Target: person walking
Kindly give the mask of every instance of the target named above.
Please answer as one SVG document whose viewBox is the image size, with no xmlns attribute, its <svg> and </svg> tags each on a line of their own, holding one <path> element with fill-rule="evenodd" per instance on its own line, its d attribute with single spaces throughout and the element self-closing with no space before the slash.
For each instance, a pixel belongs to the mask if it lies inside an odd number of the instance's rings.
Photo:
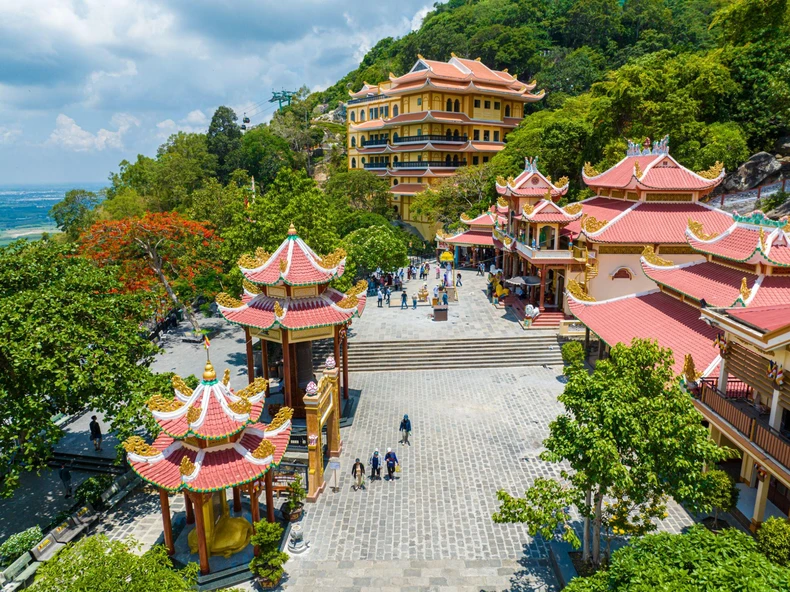
<svg viewBox="0 0 790 592">
<path fill-rule="evenodd" d="M 447 291 L 444 291 L 442 294 L 442 304 L 444 305 L 448 305 L 449 299 Z"/>
<path fill-rule="evenodd" d="M 416 310 L 417 306 L 418 297 L 416 292 L 415 292 L 412 294 L 413 310 Z"/>
<path fill-rule="evenodd" d="M 102 451 L 101 445 L 102 441 L 102 435 L 101 428 L 97 420 L 97 416 L 95 415 L 90 419 L 92 420 L 89 425 L 90 431 L 90 438 L 93 442 L 95 451 L 99 452 Z"/>
<path fill-rule="evenodd" d="M 388 448 L 384 459 L 387 467 L 388 478 L 390 482 L 394 482 L 394 473 L 396 470 L 396 466 L 399 466 L 399 462 L 395 454 L 390 447 Z"/>
<path fill-rule="evenodd" d="M 440 279 L 441 267 L 441 265 L 437 264 L 435 277 L 437 278 L 435 279 Z"/>
<path fill-rule="evenodd" d="M 402 420 L 400 424 L 400 429 L 402 436 L 401 443 L 410 445 L 409 437 L 412 428 L 410 419 L 409 419 L 408 415 L 404 415 Z"/>
<path fill-rule="evenodd" d="M 462 277 L 461 273 L 459 273 L 457 274 L 456 283 L 456 287 L 461 287 L 462 285 Z"/>
<path fill-rule="evenodd" d="M 355 486 L 352 487 L 356 491 L 364 487 L 364 473 L 365 475 L 364 466 L 357 457 L 352 468 L 351 474 L 355 479 Z"/>
<path fill-rule="evenodd" d="M 392 291 L 388 285 L 385 290 L 385 297 L 386 303 L 389 308 L 391 300 L 391 295 Z"/>
<path fill-rule="evenodd" d="M 59 476 L 63 484 L 65 492 L 65 498 L 71 498 L 72 494 L 71 474 L 65 464 L 62 464 L 59 472 Z"/>
<path fill-rule="evenodd" d="M 383 300 L 384 296 L 381 288 L 379 286 L 379 288 L 377 292 L 377 303 L 379 308 L 383 307 Z"/>
<path fill-rule="evenodd" d="M 434 298 L 438 300 L 439 296 L 439 287 L 440 286 L 436 285 L 433 290 L 433 294 Z"/>
<path fill-rule="evenodd" d="M 382 460 L 379 454 L 379 450 L 376 448 L 370 460 L 371 472 L 370 476 L 372 482 L 373 479 L 381 479 L 381 464 Z"/>
<path fill-rule="evenodd" d="M 477 275 L 480 276 L 484 276 L 484 272 L 485 266 L 483 262 L 480 262 L 478 266 L 478 271 Z"/>
<path fill-rule="evenodd" d="M 402 292 L 401 297 L 401 309 L 408 309 L 407 297 L 408 298 L 405 288 Z"/>
</svg>

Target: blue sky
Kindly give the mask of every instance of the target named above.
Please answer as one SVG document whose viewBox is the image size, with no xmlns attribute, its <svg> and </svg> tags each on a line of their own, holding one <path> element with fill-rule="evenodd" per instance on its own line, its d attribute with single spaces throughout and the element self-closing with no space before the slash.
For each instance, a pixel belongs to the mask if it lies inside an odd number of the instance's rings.
<svg viewBox="0 0 790 592">
<path fill-rule="evenodd" d="M 124 159 L 133 160 L 138 153 L 152 155 L 163 140 L 177 130 L 204 131 L 216 106 L 223 104 L 233 107 L 239 114 L 270 96 L 272 89 L 295 89 L 304 84 L 317 91 L 330 85 L 356 66 L 366 51 L 382 37 L 402 35 L 418 26 L 434 0 L 402 0 L 398 3 L 357 0 L 0 0 L 0 184 L 101 181 Z M 269 110 L 253 117 L 253 124 L 269 118 Z"/>
</svg>

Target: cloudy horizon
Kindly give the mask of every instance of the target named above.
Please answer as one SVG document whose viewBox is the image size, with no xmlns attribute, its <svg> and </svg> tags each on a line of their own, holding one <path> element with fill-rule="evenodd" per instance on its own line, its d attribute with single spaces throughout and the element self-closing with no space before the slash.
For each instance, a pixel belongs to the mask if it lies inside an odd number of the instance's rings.
<svg viewBox="0 0 790 592">
<path fill-rule="evenodd" d="M 26 2 L 0 0 L 0 143 L 0 185 L 16 184 L 103 181 L 121 160 L 134 160 L 138 154 L 154 155 L 157 146 L 174 131 L 205 131 L 216 106 L 229 105 L 241 118 L 246 110 L 253 124 L 268 120 L 275 106 L 267 102 L 273 89 L 326 88 L 357 66 L 364 54 L 382 37 L 399 37 L 418 27 L 434 3 L 429 0 L 406 0 L 395 6 L 351 0 L 294 0 L 287 2 L 241 0 L 230 6 L 206 0 L 33 0 Z"/>
</svg>

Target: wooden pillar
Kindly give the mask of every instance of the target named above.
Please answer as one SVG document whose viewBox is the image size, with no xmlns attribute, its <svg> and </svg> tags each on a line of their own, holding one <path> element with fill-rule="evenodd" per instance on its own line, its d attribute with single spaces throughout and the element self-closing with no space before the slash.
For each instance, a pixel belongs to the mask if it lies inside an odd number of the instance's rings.
<svg viewBox="0 0 790 592">
<path fill-rule="evenodd" d="M 720 371 L 718 379 L 717 387 L 720 392 L 726 394 L 727 390 L 728 378 L 728 366 L 726 358 L 722 357 L 720 364 Z"/>
<path fill-rule="evenodd" d="M 265 475 L 266 508 L 267 506 L 267 520 L 270 524 L 275 522 L 274 506 L 273 497 L 273 474 L 271 468 Z"/>
<path fill-rule="evenodd" d="M 343 375 L 342 379 L 343 389 L 343 397 L 345 401 L 349 398 L 348 377 L 348 340 L 347 325 L 344 326 L 342 331 L 343 351 Z"/>
<path fill-rule="evenodd" d="M 168 492 L 163 489 L 159 490 L 161 510 L 163 521 L 164 542 L 168 550 L 168 555 L 173 555 L 175 551 L 171 519 L 170 513 Z"/>
<path fill-rule="evenodd" d="M 186 524 L 194 524 L 195 521 L 194 510 L 191 499 L 186 491 L 183 492 L 186 510 Z"/>
<path fill-rule="evenodd" d="M 544 310 L 545 298 L 545 290 L 546 272 L 546 268 L 544 264 L 540 268 L 540 287 L 539 306 L 539 310 L 542 311 Z"/>
<path fill-rule="evenodd" d="M 251 516 L 253 527 L 253 531 L 254 533 L 255 526 L 260 520 L 260 516 L 258 496 L 258 492 L 255 481 L 248 485 L 248 491 L 250 496 Z M 256 557 L 260 555 L 260 550 L 258 546 L 254 546 L 254 554 Z"/>
<path fill-rule="evenodd" d="M 284 392 L 284 405 L 290 407 L 292 394 L 291 387 L 292 373 L 291 366 L 292 364 L 290 346 L 288 338 L 288 331 L 283 328 L 282 333 L 283 367 L 283 373 L 284 375 L 282 380 Z"/>
<path fill-rule="evenodd" d="M 205 532 L 205 525 L 203 509 L 204 500 L 202 494 L 196 493 L 190 493 L 193 497 L 193 501 L 195 508 L 196 528 L 197 532 L 200 572 L 204 575 L 210 572 L 209 558 Z"/>
<path fill-rule="evenodd" d="M 589 327 L 585 328 L 584 351 L 584 360 L 586 361 L 588 357 L 589 348 L 590 336 L 590 331 Z"/>
<path fill-rule="evenodd" d="M 248 328 L 245 328 L 245 338 L 247 361 L 248 381 L 249 385 L 253 383 L 255 377 L 254 366 L 254 359 L 252 339 Z"/>
<path fill-rule="evenodd" d="M 763 523 L 770 481 L 770 474 L 764 474 L 762 480 L 758 479 L 757 491 L 756 495 L 755 504 L 751 521 L 750 528 L 751 532 L 756 532 Z"/>
<path fill-rule="evenodd" d="M 241 496 L 241 492 L 239 487 L 232 487 L 233 497 L 233 508 L 234 512 L 238 513 L 242 511 Z"/>
<path fill-rule="evenodd" d="M 340 325 L 336 325 L 334 328 L 333 351 L 333 354 L 337 368 L 337 364 L 341 363 L 340 353 L 341 327 Z"/>
<path fill-rule="evenodd" d="M 270 378 L 269 364 L 268 357 L 268 341 L 261 339 L 259 342 L 261 347 L 262 357 L 262 362 L 263 376 L 267 383 L 267 396 L 268 394 L 268 382 Z"/>
</svg>

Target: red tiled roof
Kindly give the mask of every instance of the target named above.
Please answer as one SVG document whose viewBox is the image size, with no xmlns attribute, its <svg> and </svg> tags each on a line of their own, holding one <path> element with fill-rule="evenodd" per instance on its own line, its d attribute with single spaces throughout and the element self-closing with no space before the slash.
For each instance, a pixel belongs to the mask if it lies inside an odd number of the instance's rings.
<svg viewBox="0 0 790 592">
<path fill-rule="evenodd" d="M 146 481 L 171 492 L 186 490 L 197 492 L 206 492 L 220 490 L 254 481 L 264 476 L 272 467 L 276 467 L 281 461 L 289 442 L 291 429 L 290 424 L 284 429 L 265 437 L 276 447 L 270 462 L 263 463 L 264 459 L 256 459 L 251 454 L 262 441 L 265 428 L 264 424 L 254 424 L 247 427 L 242 435 L 236 443 L 200 449 L 189 447 L 179 440 L 175 440 L 163 433 L 153 442 L 153 447 L 163 453 L 156 457 L 140 457 L 130 453 L 129 458 L 130 465 L 137 474 Z M 195 471 L 190 475 L 182 476 L 180 469 L 181 460 L 186 455 L 195 466 Z"/>
<path fill-rule="evenodd" d="M 277 325 L 286 329 L 295 330 L 344 324 L 351 318 L 362 314 L 366 301 L 366 294 L 357 295 L 357 304 L 351 308 L 340 308 L 337 304 L 346 296 L 329 287 L 320 295 L 316 297 L 275 299 L 264 294 L 252 296 L 245 293 L 241 307 L 233 309 L 219 305 L 219 309 L 224 318 L 230 322 L 244 326 L 262 329 L 268 329 Z M 283 310 L 283 316 L 279 317 L 275 316 L 275 303 L 279 303 Z"/>
<path fill-rule="evenodd" d="M 674 355 L 674 370 L 678 375 L 682 372 L 685 354 L 691 354 L 697 370 L 704 372 L 716 359 L 718 350 L 712 345 L 718 331 L 700 320 L 700 310 L 659 291 L 644 294 L 593 303 L 581 302 L 568 295 L 569 308 L 574 315 L 610 346 L 620 343 L 629 344 L 635 338 L 655 339 L 663 347 L 671 348 Z"/>
<path fill-rule="evenodd" d="M 425 184 L 417 183 L 400 183 L 400 184 L 393 186 L 389 188 L 389 192 L 394 194 L 407 195 L 414 195 L 423 191 L 429 187 Z"/>
<path fill-rule="evenodd" d="M 470 147 L 476 151 L 485 152 L 499 152 L 505 148 L 505 144 L 501 144 L 482 142 L 470 141 Z"/>
<path fill-rule="evenodd" d="M 756 293 L 749 304 L 750 309 L 758 307 L 773 306 L 785 306 L 790 305 L 790 276 L 779 275 L 777 276 L 763 276 L 762 280 Z"/>
<path fill-rule="evenodd" d="M 736 261 L 747 261 L 752 257 L 757 249 L 759 241 L 759 233 L 757 228 L 738 225 L 733 226 L 710 241 L 700 241 L 690 231 L 686 231 L 688 243 L 695 250 L 716 255 Z M 704 232 L 709 233 L 715 230 L 703 223 Z"/>
<path fill-rule="evenodd" d="M 508 117 L 504 117 L 503 119 L 503 123 L 510 126 L 517 126 L 524 120 L 520 118 Z"/>
<path fill-rule="evenodd" d="M 759 276 L 710 262 L 703 262 L 670 267 L 660 267 L 651 265 L 642 258 L 642 268 L 645 274 L 652 280 L 698 300 L 705 299 L 708 305 L 720 307 L 732 306 L 739 297 L 742 280 L 745 276 L 749 290 L 753 288 Z"/>
<path fill-rule="evenodd" d="M 701 191 L 713 188 L 720 183 L 724 175 L 724 171 L 716 179 L 706 179 L 682 166 L 668 154 L 652 154 L 648 155 L 627 156 L 608 170 L 593 177 L 588 177 L 583 172 L 583 179 L 588 186 L 614 188 L 621 189 L 638 187 L 649 190 L 672 191 Z M 635 168 L 637 164 L 642 173 L 638 180 L 635 176 Z"/>
<path fill-rule="evenodd" d="M 790 306 L 786 303 L 781 305 L 764 306 L 743 308 L 732 308 L 725 311 L 728 315 L 759 329 L 763 332 L 772 332 L 785 327 L 790 326 Z"/>
<path fill-rule="evenodd" d="M 615 217 L 630 207 L 634 205 L 633 202 L 602 197 L 596 197 L 580 202 L 583 206 L 582 213 L 594 217 L 598 220 L 605 220 L 610 221 Z M 570 223 L 565 229 L 575 238 L 580 232 L 580 219 Z"/>
<path fill-rule="evenodd" d="M 450 237 L 440 238 L 436 237 L 438 241 L 458 245 L 489 246 L 493 246 L 493 238 L 490 230 L 478 229 L 472 229 Z"/>
<path fill-rule="evenodd" d="M 707 230 L 720 232 L 732 225 L 732 219 L 725 212 L 694 203 L 687 202 L 679 203 L 634 202 L 631 209 L 626 211 L 616 220 L 608 219 L 609 223 L 596 233 L 584 233 L 592 242 L 607 243 L 634 243 L 638 244 L 663 243 L 686 243 L 685 232 L 690 218 L 700 221 Z"/>
<path fill-rule="evenodd" d="M 530 196 L 544 196 L 547 191 L 551 191 L 552 198 L 557 198 L 563 195 L 567 192 L 569 184 L 567 183 L 562 187 L 557 187 L 542 174 L 537 168 L 537 158 L 534 163 L 527 161 L 523 172 L 511 182 L 501 185 L 497 180 L 496 187 L 498 194 L 503 195 Z"/>
<path fill-rule="evenodd" d="M 324 284 L 343 274 L 345 262 L 345 257 L 332 269 L 321 268 L 321 258 L 313 252 L 295 233 L 292 228 L 289 235 L 275 252 L 267 260 L 264 264 L 254 269 L 240 268 L 245 278 L 257 284 L 266 285 L 276 285 L 282 283 L 299 286 L 306 285 Z M 281 267 L 283 260 L 286 264 L 284 271 Z"/>
<path fill-rule="evenodd" d="M 461 218 L 461 222 L 467 225 L 472 226 L 485 226 L 490 228 L 494 226 L 494 216 L 492 212 L 488 211 L 482 213 L 473 219 L 469 219 L 465 220 L 463 216 Z"/>
<path fill-rule="evenodd" d="M 778 228 L 769 235 L 767 242 L 767 251 L 763 256 L 771 263 L 782 266 L 790 266 L 790 234 L 786 233 L 782 228 Z"/>
<path fill-rule="evenodd" d="M 524 214 L 523 219 L 534 222 L 561 223 L 568 223 L 579 218 L 583 215 L 581 211 L 576 214 L 569 214 L 562 208 L 550 201 L 542 199 L 535 206 L 532 214 Z"/>
</svg>

